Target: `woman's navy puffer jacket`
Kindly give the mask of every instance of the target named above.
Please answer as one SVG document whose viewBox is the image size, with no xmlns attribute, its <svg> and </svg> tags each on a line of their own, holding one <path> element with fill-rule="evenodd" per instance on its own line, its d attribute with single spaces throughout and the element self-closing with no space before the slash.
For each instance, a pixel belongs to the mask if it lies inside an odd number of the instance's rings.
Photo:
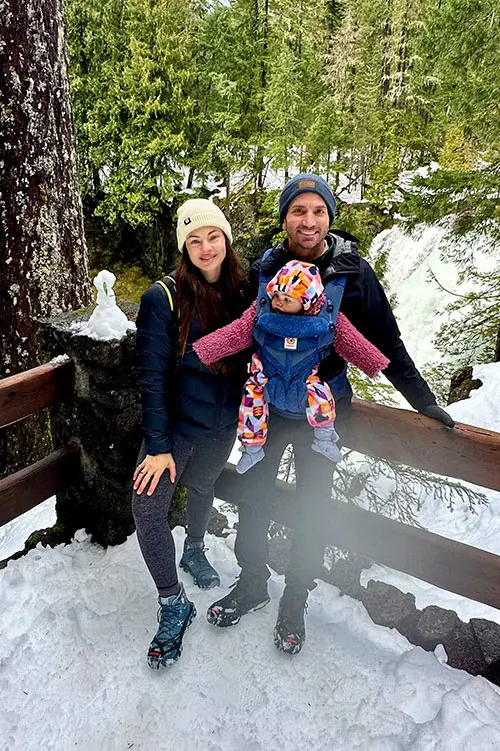
<svg viewBox="0 0 500 751">
<path fill-rule="evenodd" d="M 158 284 L 153 284 L 142 296 L 137 322 L 137 339 L 138 361 L 146 451 L 151 455 L 170 452 L 172 448 L 171 431 L 178 431 L 190 438 L 204 432 L 215 432 L 236 425 L 243 384 L 246 376 L 242 358 L 231 371 L 232 375 L 228 376 L 215 373 L 204 367 L 190 345 L 204 334 L 197 319 L 191 325 L 186 353 L 180 364 L 176 316 L 172 311 L 165 290 Z M 234 311 L 234 318 L 238 318 L 249 303 L 242 291 L 241 308 Z"/>
</svg>

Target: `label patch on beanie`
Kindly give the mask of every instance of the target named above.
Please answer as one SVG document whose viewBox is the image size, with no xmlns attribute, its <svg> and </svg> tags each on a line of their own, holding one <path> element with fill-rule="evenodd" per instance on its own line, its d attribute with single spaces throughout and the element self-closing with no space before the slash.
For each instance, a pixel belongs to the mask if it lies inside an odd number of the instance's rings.
<svg viewBox="0 0 500 751">
<path fill-rule="evenodd" d="M 284 340 L 284 349 L 287 350 L 296 350 L 297 348 L 297 338 L 293 337 L 286 337 Z"/>
<path fill-rule="evenodd" d="M 312 188 L 312 189 L 316 188 L 316 184 L 314 180 L 300 180 L 298 184 L 298 188 L 301 189 Z"/>
<path fill-rule="evenodd" d="M 186 225 L 190 224 L 192 220 L 190 219 L 192 218 L 188 217 L 184 220 L 184 225 Z"/>
</svg>

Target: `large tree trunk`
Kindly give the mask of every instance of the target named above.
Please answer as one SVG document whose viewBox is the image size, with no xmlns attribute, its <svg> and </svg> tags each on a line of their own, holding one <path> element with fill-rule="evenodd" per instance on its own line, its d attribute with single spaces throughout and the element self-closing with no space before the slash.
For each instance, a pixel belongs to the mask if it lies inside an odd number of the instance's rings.
<svg viewBox="0 0 500 751">
<path fill-rule="evenodd" d="M 62 0 L 0 0 L 0 363 L 0 378 L 31 368 L 40 362 L 36 334 L 36 319 L 88 304 L 91 290 L 88 273 L 81 204 L 76 182 L 74 132 L 70 106 L 64 33 Z M 0 432 L 0 476 L 19 469 L 47 453 L 51 444 L 46 413 L 42 413 Z"/>
<path fill-rule="evenodd" d="M 91 300 L 80 198 L 76 182 L 74 132 L 70 106 L 64 33 L 62 0 L 0 0 L 0 127 L 2 134 L 0 145 L 0 347 L 2 354 L 0 362 L 0 378 L 32 367 L 39 363 L 35 319 L 87 304 Z"/>
</svg>

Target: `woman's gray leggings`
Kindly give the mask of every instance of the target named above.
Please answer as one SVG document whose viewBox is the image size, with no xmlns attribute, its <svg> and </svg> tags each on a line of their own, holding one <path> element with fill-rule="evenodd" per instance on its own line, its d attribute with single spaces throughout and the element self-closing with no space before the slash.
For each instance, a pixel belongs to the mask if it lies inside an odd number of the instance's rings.
<svg viewBox="0 0 500 751">
<path fill-rule="evenodd" d="M 202 540 L 205 533 L 214 497 L 214 484 L 222 471 L 229 455 L 235 439 L 235 428 L 221 432 L 205 433 L 197 439 L 189 439 L 179 434 L 174 434 L 172 454 L 176 465 L 176 481 L 172 484 L 167 470 L 163 474 L 155 491 L 150 497 L 144 492 L 140 496 L 133 490 L 132 510 L 136 526 L 139 544 L 146 564 L 158 589 L 160 595 L 175 586 L 178 580 L 175 558 L 175 548 L 171 531 L 168 522 L 168 513 L 173 494 L 178 483 L 188 488 L 187 511 L 187 535 Z M 137 464 L 141 462 L 147 454 L 143 443 L 140 451 Z"/>
</svg>

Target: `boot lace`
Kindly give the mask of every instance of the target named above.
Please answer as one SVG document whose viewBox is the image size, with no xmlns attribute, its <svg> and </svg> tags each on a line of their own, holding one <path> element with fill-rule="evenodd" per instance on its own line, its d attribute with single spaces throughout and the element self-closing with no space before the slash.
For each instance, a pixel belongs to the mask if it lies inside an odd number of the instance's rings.
<svg viewBox="0 0 500 751">
<path fill-rule="evenodd" d="M 171 642 L 174 647 L 177 642 L 181 643 L 182 627 L 184 620 L 184 607 L 182 603 L 172 604 L 164 604 L 159 607 L 157 617 L 159 624 L 158 630 L 154 640 L 161 644 Z"/>
</svg>

